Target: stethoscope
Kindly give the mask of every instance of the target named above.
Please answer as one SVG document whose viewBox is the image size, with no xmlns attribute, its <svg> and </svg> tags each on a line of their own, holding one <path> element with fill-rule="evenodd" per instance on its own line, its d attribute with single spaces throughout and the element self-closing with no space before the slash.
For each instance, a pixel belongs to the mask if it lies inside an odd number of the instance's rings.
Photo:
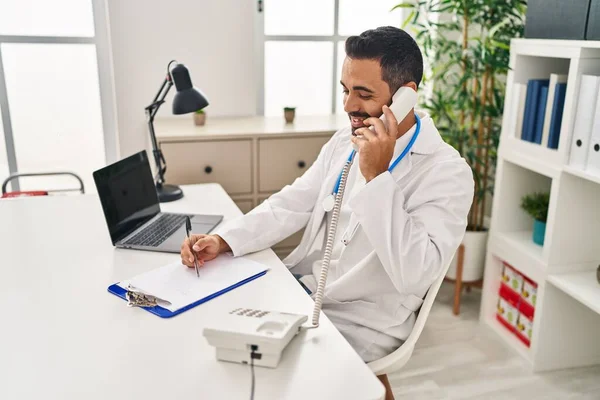
<svg viewBox="0 0 600 400">
<path fill-rule="evenodd" d="M 419 116 L 415 113 L 416 125 L 416 130 L 406 147 L 398 157 L 394 161 L 387 170 L 391 173 L 393 170 L 408 153 L 414 144 L 420 132 L 421 128 L 421 121 Z M 335 204 L 335 200 L 339 190 L 342 178 L 343 172 L 343 168 L 338 178 L 334 189 L 332 193 L 326 197 L 323 201 L 323 207 L 325 212 L 329 212 L 333 210 Z M 351 163 L 357 151 L 353 149 L 348 158 L 346 164 Z"/>
</svg>

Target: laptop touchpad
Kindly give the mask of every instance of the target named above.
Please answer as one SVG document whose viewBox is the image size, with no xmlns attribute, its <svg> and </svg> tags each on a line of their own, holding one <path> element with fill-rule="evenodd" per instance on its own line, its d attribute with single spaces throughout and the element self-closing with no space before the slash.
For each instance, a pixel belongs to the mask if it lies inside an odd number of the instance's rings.
<svg viewBox="0 0 600 400">
<path fill-rule="evenodd" d="M 215 224 L 211 224 L 199 223 L 192 222 L 192 233 L 195 234 L 208 234 L 215 226 Z"/>
</svg>

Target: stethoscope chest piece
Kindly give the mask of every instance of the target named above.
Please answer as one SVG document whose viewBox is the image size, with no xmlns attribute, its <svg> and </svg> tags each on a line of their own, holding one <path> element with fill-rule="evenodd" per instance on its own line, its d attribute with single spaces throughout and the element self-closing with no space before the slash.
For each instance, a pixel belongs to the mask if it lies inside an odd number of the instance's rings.
<svg viewBox="0 0 600 400">
<path fill-rule="evenodd" d="M 324 198 L 322 205 L 325 212 L 329 212 L 333 210 L 335 203 L 335 196 L 332 194 L 331 194 Z"/>
</svg>

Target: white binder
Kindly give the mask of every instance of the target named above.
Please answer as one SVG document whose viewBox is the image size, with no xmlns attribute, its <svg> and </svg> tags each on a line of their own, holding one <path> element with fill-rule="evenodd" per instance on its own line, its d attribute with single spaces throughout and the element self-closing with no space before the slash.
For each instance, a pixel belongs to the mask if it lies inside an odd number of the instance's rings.
<svg viewBox="0 0 600 400">
<path fill-rule="evenodd" d="M 523 123 L 524 109 L 525 102 L 527 89 L 527 85 L 523 84 L 515 83 L 513 86 L 512 98 L 510 103 L 509 120 L 509 129 L 510 134 L 519 139 L 521 138 L 522 127 Z"/>
<path fill-rule="evenodd" d="M 596 95 L 597 97 L 594 117 L 591 132 L 591 138 L 588 144 L 586 165 L 585 169 L 589 172 L 595 175 L 600 175 L 600 93 L 597 91 Z"/>
<path fill-rule="evenodd" d="M 586 164 L 594 119 L 596 112 L 596 106 L 600 84 L 600 76 L 586 75 L 582 75 L 581 80 L 572 137 L 570 152 L 569 165 L 575 168 L 583 169 L 586 168 Z"/>
</svg>

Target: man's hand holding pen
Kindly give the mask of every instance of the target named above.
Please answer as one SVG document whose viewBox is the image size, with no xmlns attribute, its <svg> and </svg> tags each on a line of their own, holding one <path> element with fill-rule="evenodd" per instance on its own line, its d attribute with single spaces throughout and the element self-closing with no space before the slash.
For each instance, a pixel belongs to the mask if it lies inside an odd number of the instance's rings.
<svg viewBox="0 0 600 400">
<path fill-rule="evenodd" d="M 194 254 L 195 254 L 200 267 L 204 265 L 204 262 L 209 261 L 215 258 L 220 254 L 230 250 L 228 245 L 219 235 L 192 234 L 188 239 L 187 237 L 181 247 L 181 254 L 182 264 L 183 264 L 194 269 Z"/>
</svg>

